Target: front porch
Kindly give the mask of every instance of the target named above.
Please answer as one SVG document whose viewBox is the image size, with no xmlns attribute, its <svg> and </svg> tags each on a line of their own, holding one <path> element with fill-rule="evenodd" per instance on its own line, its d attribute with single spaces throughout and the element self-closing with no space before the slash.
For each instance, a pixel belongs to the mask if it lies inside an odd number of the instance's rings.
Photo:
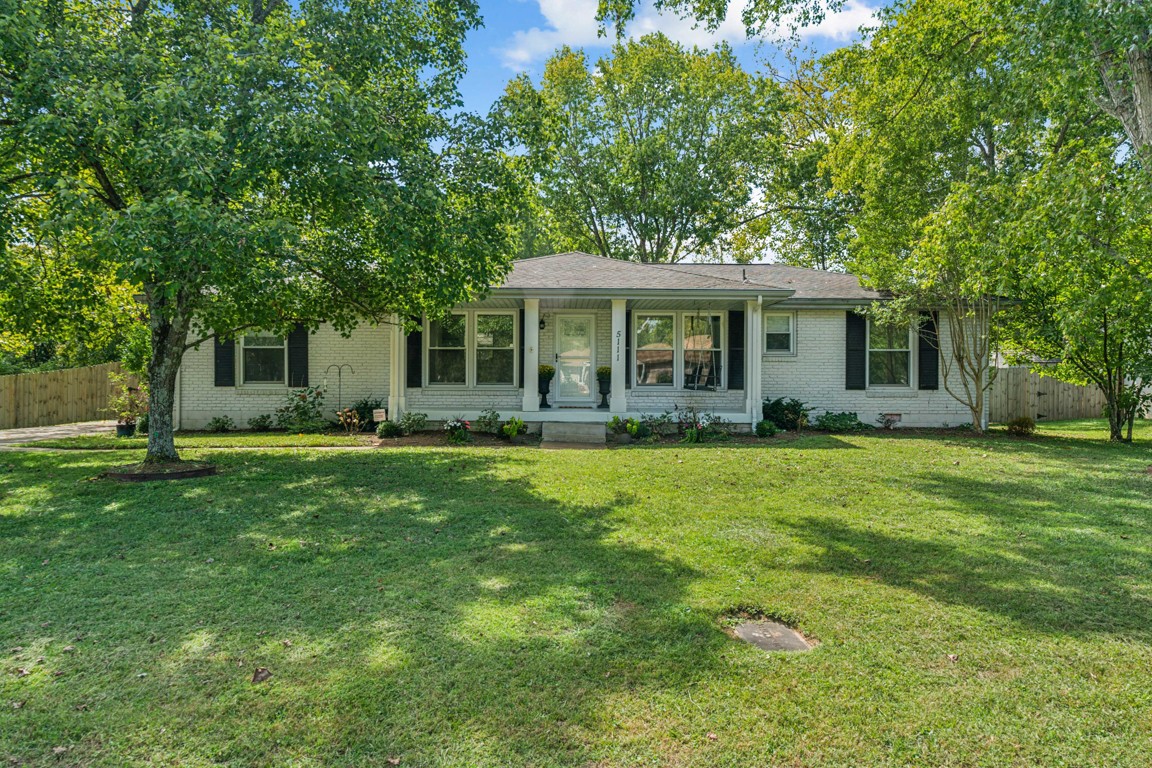
<svg viewBox="0 0 1152 768">
<path fill-rule="evenodd" d="M 425 321 L 420 330 L 409 335 L 397 324 L 391 338 L 389 412 L 396 417 L 408 411 L 425 413 L 433 421 L 457 417 L 473 419 L 486 410 L 496 410 L 504 419 L 516 417 L 529 424 L 606 422 L 614 416 L 634 418 L 693 408 L 748 427 L 760 419 L 761 359 L 759 345 L 745 341 L 760 338 L 763 297 L 738 296 L 655 298 L 500 296 L 454 309 L 452 347 L 444 347 L 446 330 L 435 321 Z M 495 350 L 492 336 L 483 332 L 501 315 L 512 329 L 505 346 Z M 548 401 L 551 407 L 542 408 L 537 373 L 542 364 L 555 368 Z M 608 408 L 602 408 L 596 372 L 607 368 L 611 372 Z M 492 383 L 491 362 L 500 353 L 510 364 L 504 383 Z"/>
</svg>

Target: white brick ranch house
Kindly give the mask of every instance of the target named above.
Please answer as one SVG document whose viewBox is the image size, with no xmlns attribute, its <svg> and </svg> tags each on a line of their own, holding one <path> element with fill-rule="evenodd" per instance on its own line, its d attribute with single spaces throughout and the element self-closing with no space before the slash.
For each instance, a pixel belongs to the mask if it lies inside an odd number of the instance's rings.
<svg viewBox="0 0 1152 768">
<path fill-rule="evenodd" d="M 340 399 L 344 406 L 371 395 L 385 401 L 392 419 L 407 411 L 425 412 L 431 419 L 474 418 L 486 408 L 530 422 L 603 422 L 612 415 L 637 416 L 690 407 L 714 413 L 742 425 L 755 425 L 765 399 L 794 396 L 820 411 L 853 411 L 870 424 L 881 414 L 898 414 L 901 426 L 953 426 L 970 420 L 968 410 L 941 389 L 940 357 L 950 349 L 945 327 L 937 345 L 935 321 L 917 328 L 891 329 L 874 324 L 856 311 L 883 298 L 853 276 L 771 264 L 638 264 L 576 252 L 518 260 L 502 285 L 493 288 L 484 300 L 456 307 L 444 320 L 424 320 L 422 330 L 407 335 L 399 324 L 362 326 L 345 339 L 328 325 L 311 334 L 301 330 L 284 338 L 254 332 L 233 341 L 206 343 L 186 353 L 177 383 L 176 422 L 179 429 L 202 429 L 214 416 L 228 416 L 242 427 L 252 416 L 273 413 L 293 387 L 326 384 L 326 406 L 338 407 L 336 366 L 342 366 Z M 536 372 L 542 363 L 556 367 L 546 408 L 542 408 Z M 596 368 L 612 368 L 608 408 L 600 408 Z"/>
</svg>

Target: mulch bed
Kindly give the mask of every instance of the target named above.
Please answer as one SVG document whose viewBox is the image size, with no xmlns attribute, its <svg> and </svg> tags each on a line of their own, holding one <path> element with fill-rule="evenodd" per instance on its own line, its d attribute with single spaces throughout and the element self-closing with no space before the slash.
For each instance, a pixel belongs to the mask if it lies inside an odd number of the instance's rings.
<svg viewBox="0 0 1152 768">
<path fill-rule="evenodd" d="M 139 463 L 114 467 L 102 473 L 101 478 L 122 482 L 138 482 L 162 480 L 175 480 L 207 477 L 217 473 L 217 467 L 213 464 L 186 461 L 182 462 L 156 463 Z"/>
</svg>

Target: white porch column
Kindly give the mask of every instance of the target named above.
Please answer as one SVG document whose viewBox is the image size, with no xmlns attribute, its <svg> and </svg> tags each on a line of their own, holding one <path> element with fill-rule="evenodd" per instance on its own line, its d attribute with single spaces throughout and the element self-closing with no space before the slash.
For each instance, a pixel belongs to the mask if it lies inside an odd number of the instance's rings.
<svg viewBox="0 0 1152 768">
<path fill-rule="evenodd" d="M 762 419 L 762 392 L 763 356 L 762 304 L 759 300 L 746 302 L 746 326 L 745 349 L 746 353 L 745 378 L 747 405 L 750 423 L 753 428 Z"/>
<path fill-rule="evenodd" d="M 626 379 L 628 362 L 627 358 L 626 327 L 626 311 L 627 301 L 623 299 L 613 299 L 611 313 L 611 338 L 612 348 L 611 365 L 612 371 L 610 401 L 610 413 L 623 413 L 627 412 Z"/>
<path fill-rule="evenodd" d="M 394 421 L 403 415 L 406 374 L 404 368 L 406 360 L 405 349 L 406 339 L 399 316 L 393 316 L 389 331 L 389 393 L 387 406 L 389 419 Z"/>
<path fill-rule="evenodd" d="M 526 412 L 535 412 L 540 410 L 540 397 L 538 389 L 539 355 L 539 324 L 540 320 L 539 299 L 533 299 L 525 298 L 524 303 L 524 325 L 522 329 L 524 349 L 524 369 L 522 378 L 524 382 L 522 410 Z"/>
</svg>

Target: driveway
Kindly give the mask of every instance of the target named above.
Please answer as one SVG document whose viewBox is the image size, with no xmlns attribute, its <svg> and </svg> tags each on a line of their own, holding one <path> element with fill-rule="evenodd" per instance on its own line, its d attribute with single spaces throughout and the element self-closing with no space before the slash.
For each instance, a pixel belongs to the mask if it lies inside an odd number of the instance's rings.
<svg viewBox="0 0 1152 768">
<path fill-rule="evenodd" d="M 49 426 L 0 430 L 0 449 L 33 441 L 72 437 L 91 434 L 110 434 L 115 432 L 116 421 L 112 420 L 75 423 Z"/>
</svg>

